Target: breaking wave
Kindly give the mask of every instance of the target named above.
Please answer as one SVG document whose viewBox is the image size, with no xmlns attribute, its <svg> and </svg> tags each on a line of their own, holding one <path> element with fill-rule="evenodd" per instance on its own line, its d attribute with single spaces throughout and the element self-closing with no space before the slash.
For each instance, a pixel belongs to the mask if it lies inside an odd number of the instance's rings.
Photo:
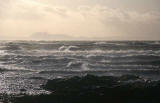
<svg viewBox="0 0 160 103">
<path fill-rule="evenodd" d="M 61 51 L 68 52 L 72 50 L 73 48 L 73 50 L 78 48 L 80 47 L 74 46 L 61 46 L 61 48 L 60 46 L 58 50 Z"/>
</svg>

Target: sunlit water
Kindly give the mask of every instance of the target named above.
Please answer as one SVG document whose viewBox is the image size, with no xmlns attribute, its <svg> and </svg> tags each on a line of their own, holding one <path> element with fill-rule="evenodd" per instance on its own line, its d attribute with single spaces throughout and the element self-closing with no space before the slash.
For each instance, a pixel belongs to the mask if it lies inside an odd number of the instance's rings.
<svg viewBox="0 0 160 103">
<path fill-rule="evenodd" d="M 23 93 L 34 95 L 44 93 L 50 93 L 42 89 L 41 86 L 45 84 L 48 79 L 61 78 L 65 77 L 78 76 L 89 74 L 102 75 L 106 75 L 117 76 L 127 74 L 138 75 L 144 78 L 155 80 L 160 80 L 160 42 L 156 41 L 124 41 L 105 42 L 89 41 L 82 42 L 82 41 L 78 42 L 68 41 L 69 42 L 62 41 L 60 42 L 56 41 L 50 42 L 52 41 L 0 41 L 0 93 L 14 94 L 18 94 Z"/>
</svg>

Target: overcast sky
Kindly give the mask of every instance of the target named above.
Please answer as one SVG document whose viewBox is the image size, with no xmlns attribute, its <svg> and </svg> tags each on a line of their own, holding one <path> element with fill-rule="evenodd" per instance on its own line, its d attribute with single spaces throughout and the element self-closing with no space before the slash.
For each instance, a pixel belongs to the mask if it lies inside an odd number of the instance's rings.
<svg viewBox="0 0 160 103">
<path fill-rule="evenodd" d="M 37 38 L 42 39 L 53 38 L 63 39 L 67 38 L 76 39 L 94 39 L 117 40 L 153 40 L 155 39 L 160 40 L 160 0 L 0 0 L 0 39 L 35 39 Z"/>
</svg>

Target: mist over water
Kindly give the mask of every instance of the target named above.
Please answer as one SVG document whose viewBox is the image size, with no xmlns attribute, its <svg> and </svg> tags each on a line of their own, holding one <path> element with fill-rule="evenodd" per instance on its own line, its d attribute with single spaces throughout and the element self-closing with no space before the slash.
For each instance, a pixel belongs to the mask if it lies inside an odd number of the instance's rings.
<svg viewBox="0 0 160 103">
<path fill-rule="evenodd" d="M 88 74 L 100 75 L 109 76 L 119 76 L 127 74 L 136 75 L 140 76 L 147 79 L 156 80 L 160 80 L 160 41 L 0 41 L 0 93 L 14 94 L 25 93 L 34 95 L 44 93 L 50 93 L 40 88 L 40 86 L 45 84 L 48 79 L 61 78 L 76 76 L 82 76 Z"/>
</svg>

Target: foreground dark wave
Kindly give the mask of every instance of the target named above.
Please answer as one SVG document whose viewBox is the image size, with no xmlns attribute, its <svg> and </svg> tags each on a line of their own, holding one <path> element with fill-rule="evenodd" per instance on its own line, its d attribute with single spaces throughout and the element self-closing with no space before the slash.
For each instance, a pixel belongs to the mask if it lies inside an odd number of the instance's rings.
<svg viewBox="0 0 160 103">
<path fill-rule="evenodd" d="M 160 103 L 159 92 L 160 94 L 160 81 L 156 81 L 146 80 L 138 76 L 130 75 L 124 75 L 119 77 L 107 76 L 100 76 L 102 77 L 91 75 L 85 75 L 87 76 L 80 77 L 76 76 L 71 78 L 62 78 L 50 80 L 45 84 L 47 85 L 42 85 L 42 88 L 51 91 L 51 94 L 44 94 L 33 96 L 26 95 L 15 97 L 8 97 L 10 98 L 3 103 L 8 103 L 8 101 L 15 103 Z"/>
</svg>

